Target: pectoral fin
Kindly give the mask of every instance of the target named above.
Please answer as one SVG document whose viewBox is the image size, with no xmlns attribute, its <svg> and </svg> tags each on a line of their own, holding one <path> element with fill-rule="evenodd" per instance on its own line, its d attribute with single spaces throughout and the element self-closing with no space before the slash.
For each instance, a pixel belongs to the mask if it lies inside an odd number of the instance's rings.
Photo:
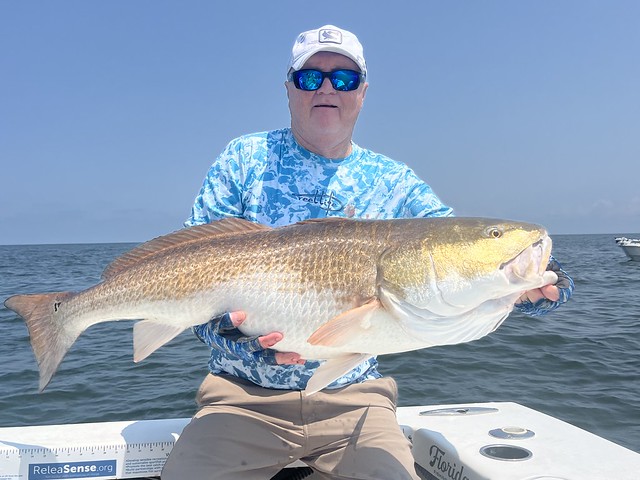
<svg viewBox="0 0 640 480">
<path fill-rule="evenodd" d="M 351 309 L 335 317 L 324 324 L 313 333 L 306 341 L 312 345 L 317 345 L 335 347 L 343 345 L 355 336 L 366 334 L 370 324 L 370 319 L 374 312 L 383 307 L 378 299 L 374 298 L 361 306 Z"/>
<path fill-rule="evenodd" d="M 143 320 L 138 322 L 134 326 L 133 342 L 134 344 L 134 362 L 138 362 L 143 360 L 152 353 L 159 348 L 170 341 L 184 331 L 184 327 L 178 327 L 169 325 L 151 320 Z"/>
<path fill-rule="evenodd" d="M 310 395 L 321 390 L 334 381 L 347 373 L 373 355 L 369 354 L 361 354 L 356 353 L 352 354 L 346 354 L 342 356 L 334 358 L 328 360 L 319 367 L 309 381 L 305 390 L 306 395 Z"/>
</svg>

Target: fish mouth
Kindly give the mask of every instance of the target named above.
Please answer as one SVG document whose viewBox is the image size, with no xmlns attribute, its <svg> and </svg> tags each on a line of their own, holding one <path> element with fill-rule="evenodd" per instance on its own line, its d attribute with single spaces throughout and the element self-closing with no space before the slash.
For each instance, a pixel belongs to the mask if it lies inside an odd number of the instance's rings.
<svg viewBox="0 0 640 480">
<path fill-rule="evenodd" d="M 512 259 L 502 264 L 501 269 L 510 280 L 515 283 L 530 283 L 531 281 L 540 280 L 546 270 L 551 253 L 552 241 L 550 237 L 545 234 L 542 238 L 525 249 Z"/>
</svg>

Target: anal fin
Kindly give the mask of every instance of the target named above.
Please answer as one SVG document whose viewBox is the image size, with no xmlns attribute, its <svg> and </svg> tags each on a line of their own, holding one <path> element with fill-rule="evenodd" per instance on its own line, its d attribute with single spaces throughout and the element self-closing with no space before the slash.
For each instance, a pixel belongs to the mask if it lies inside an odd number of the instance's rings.
<svg viewBox="0 0 640 480">
<path fill-rule="evenodd" d="M 181 326 L 174 326 L 150 320 L 144 320 L 137 322 L 134 326 L 133 340 L 134 348 L 134 362 L 140 362 L 156 350 L 173 339 L 186 329 Z"/>
</svg>

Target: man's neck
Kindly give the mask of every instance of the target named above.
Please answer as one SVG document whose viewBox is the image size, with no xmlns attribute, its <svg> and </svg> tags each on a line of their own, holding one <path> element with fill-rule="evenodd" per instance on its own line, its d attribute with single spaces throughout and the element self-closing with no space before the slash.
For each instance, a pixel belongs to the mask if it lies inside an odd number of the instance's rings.
<svg viewBox="0 0 640 480">
<path fill-rule="evenodd" d="M 320 156 L 331 159 L 342 159 L 348 157 L 352 151 L 352 144 L 350 136 L 346 138 L 338 140 L 333 136 L 329 136 L 323 137 L 319 136 L 313 139 L 307 138 L 292 128 L 292 132 L 297 143 L 306 149 Z"/>
</svg>

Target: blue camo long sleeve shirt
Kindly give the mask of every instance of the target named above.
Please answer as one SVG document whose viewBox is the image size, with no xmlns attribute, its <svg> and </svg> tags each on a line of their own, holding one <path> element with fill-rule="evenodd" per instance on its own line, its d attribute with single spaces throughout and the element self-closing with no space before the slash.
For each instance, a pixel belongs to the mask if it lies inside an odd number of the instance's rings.
<svg viewBox="0 0 640 480">
<path fill-rule="evenodd" d="M 303 148 L 296 142 L 290 128 L 247 135 L 232 140 L 209 169 L 185 226 L 199 225 L 227 217 L 240 217 L 273 227 L 283 226 L 309 219 L 335 216 L 374 219 L 413 217 L 440 217 L 453 215 L 452 209 L 442 203 L 429 186 L 404 164 L 352 144 L 352 153 L 344 159 L 334 160 L 321 157 Z M 213 374 L 227 373 L 269 388 L 303 390 L 320 362 L 308 361 L 303 365 L 276 365 L 273 357 L 260 350 L 255 343 L 238 343 L 231 337 L 220 335 L 220 324 L 214 321 L 193 328 L 203 342 L 212 347 L 209 368 Z M 326 388 L 335 388 L 381 376 L 378 372 L 376 358 L 370 358 Z M 536 316 L 555 308 L 563 302 L 538 301 L 535 306 L 528 301 L 520 306 L 521 311 Z"/>
</svg>

